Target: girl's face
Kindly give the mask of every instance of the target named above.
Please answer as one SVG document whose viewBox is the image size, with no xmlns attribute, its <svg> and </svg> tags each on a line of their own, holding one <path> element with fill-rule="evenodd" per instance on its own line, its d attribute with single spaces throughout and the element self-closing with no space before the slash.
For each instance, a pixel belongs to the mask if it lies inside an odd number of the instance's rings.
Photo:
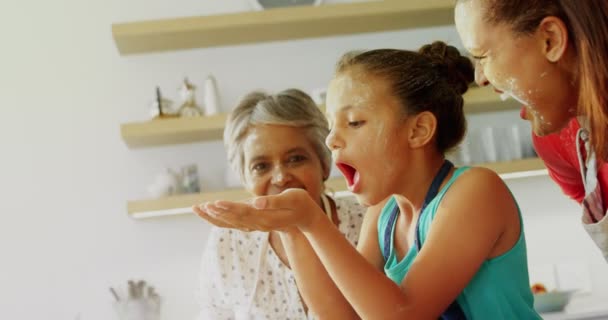
<svg viewBox="0 0 608 320">
<path fill-rule="evenodd" d="M 395 192 L 403 180 L 403 170 L 407 162 L 407 130 L 403 130 L 406 125 L 399 100 L 391 92 L 388 81 L 380 77 L 368 75 L 353 69 L 335 77 L 330 83 L 326 97 L 327 115 L 332 129 L 326 141 L 333 154 L 334 161 L 345 177 L 350 191 L 357 195 L 363 205 L 374 205 Z"/>
<path fill-rule="evenodd" d="M 250 128 L 243 143 L 244 153 L 244 176 L 247 190 L 257 196 L 278 194 L 289 188 L 298 188 L 306 190 L 314 200 L 320 203 L 320 198 L 323 191 L 323 178 L 329 174 L 323 167 L 314 147 L 303 128 L 277 125 L 260 125 Z"/>
<path fill-rule="evenodd" d="M 538 136 L 556 132 L 563 128 L 575 114 L 577 95 L 571 75 L 558 63 L 549 59 L 550 49 L 545 32 L 540 28 L 532 34 L 516 34 L 508 24 L 491 24 L 484 20 L 484 6 L 481 0 L 458 1 L 455 11 L 455 23 L 464 46 L 476 59 L 476 80 L 479 85 L 492 85 L 497 92 L 505 98 L 509 96 L 520 102 L 525 106 L 522 110 L 522 118 L 530 120 L 534 131 Z"/>
</svg>

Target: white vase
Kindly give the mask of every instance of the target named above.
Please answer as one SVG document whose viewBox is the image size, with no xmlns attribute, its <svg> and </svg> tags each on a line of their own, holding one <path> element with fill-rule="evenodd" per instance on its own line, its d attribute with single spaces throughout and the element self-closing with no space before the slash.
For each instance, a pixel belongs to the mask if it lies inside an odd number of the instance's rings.
<svg viewBox="0 0 608 320">
<path fill-rule="evenodd" d="M 203 106 L 205 111 L 205 115 L 207 116 L 216 114 L 220 112 L 221 108 L 217 86 L 215 78 L 210 74 L 205 81 L 204 90 L 204 102 Z"/>
</svg>

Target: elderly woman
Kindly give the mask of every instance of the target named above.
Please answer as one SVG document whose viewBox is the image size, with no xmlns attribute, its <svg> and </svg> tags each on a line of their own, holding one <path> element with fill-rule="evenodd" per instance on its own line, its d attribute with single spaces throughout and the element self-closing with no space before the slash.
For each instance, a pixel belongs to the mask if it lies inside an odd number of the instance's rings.
<svg viewBox="0 0 608 320">
<path fill-rule="evenodd" d="M 298 89 L 289 89 L 274 95 L 269 95 L 259 92 L 250 93 L 240 103 L 228 118 L 224 134 L 224 140 L 230 164 L 240 175 L 245 188 L 255 196 L 278 194 L 289 188 L 305 189 L 333 223 L 352 244 L 356 245 L 364 210 L 354 199 L 333 199 L 325 193 L 324 182 L 330 175 L 331 153 L 324 144 L 329 131 L 327 120 L 308 95 Z M 200 319 L 305 319 L 313 317 L 312 312 L 308 312 L 306 305 L 325 305 L 331 310 L 331 302 L 319 303 L 326 295 L 325 287 L 311 286 L 299 280 L 311 274 L 328 274 L 308 266 L 310 261 L 318 259 L 309 245 L 303 246 L 309 250 L 292 250 L 297 245 L 307 241 L 303 234 L 294 231 L 250 232 L 218 227 L 229 227 L 219 220 L 205 218 L 217 226 L 213 227 L 202 262 L 200 294 L 201 304 Z M 194 211 L 200 215 L 200 209 L 193 207 Z M 332 314 L 327 310 L 322 310 L 324 314 Z M 326 290 L 336 290 L 334 285 Z"/>
</svg>

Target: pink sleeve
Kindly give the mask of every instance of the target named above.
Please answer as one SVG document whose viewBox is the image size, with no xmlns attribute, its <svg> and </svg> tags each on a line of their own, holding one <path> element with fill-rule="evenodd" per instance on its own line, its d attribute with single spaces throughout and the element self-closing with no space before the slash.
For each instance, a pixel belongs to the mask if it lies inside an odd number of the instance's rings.
<svg viewBox="0 0 608 320">
<path fill-rule="evenodd" d="M 575 118 L 561 132 L 541 137 L 532 133 L 532 138 L 537 154 L 544 162 L 549 172 L 550 177 L 559 185 L 564 194 L 580 203 L 583 199 L 585 194 L 576 149 L 576 134 L 579 127 L 578 123 Z M 604 188 L 604 197 L 608 194 Z M 608 178 L 608 173 L 607 171 L 604 178 Z"/>
</svg>

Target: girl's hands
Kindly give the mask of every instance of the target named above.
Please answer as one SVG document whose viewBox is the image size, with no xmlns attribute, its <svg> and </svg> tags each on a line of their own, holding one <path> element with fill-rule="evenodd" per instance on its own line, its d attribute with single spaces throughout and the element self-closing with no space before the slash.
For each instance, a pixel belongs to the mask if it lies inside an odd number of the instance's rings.
<svg viewBox="0 0 608 320">
<path fill-rule="evenodd" d="M 295 228 L 305 231 L 312 226 L 316 219 L 324 216 L 323 211 L 304 189 L 288 189 L 277 195 L 257 197 L 244 202 L 218 201 L 212 203 L 208 202 L 192 208 L 194 212 L 202 218 L 219 227 L 237 229 L 245 231 L 270 231 L 274 230 L 285 231 Z"/>
</svg>

